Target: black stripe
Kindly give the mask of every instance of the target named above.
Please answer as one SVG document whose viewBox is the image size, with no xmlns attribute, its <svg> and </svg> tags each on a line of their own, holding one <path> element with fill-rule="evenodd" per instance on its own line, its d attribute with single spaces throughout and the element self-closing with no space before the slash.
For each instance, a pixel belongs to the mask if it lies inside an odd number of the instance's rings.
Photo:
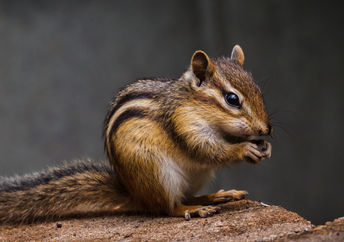
<svg viewBox="0 0 344 242">
<path fill-rule="evenodd" d="M 183 151 L 187 154 L 193 157 L 194 155 L 192 150 L 189 150 L 187 144 L 185 140 L 177 131 L 175 123 L 173 122 L 172 115 L 173 115 L 172 112 L 167 112 L 163 114 L 163 115 L 156 118 L 154 120 L 161 125 L 161 127 L 165 130 L 169 137 L 173 142 L 175 144 Z"/>
<path fill-rule="evenodd" d="M 118 117 L 115 121 L 111 128 L 111 130 L 109 134 L 109 137 L 113 137 L 112 136 L 117 130 L 121 124 L 129 119 L 137 117 L 141 118 L 145 117 L 145 115 L 144 110 L 140 109 L 128 109 L 118 116 Z"/>
<path fill-rule="evenodd" d="M 119 99 L 114 108 L 111 110 L 110 115 L 111 116 L 125 103 L 135 99 L 151 99 L 155 96 L 154 95 L 153 93 L 129 93 Z"/>
<path fill-rule="evenodd" d="M 135 93 L 129 93 L 121 97 L 120 98 L 117 102 L 116 105 L 114 105 L 112 109 L 110 109 L 108 113 L 104 122 L 104 135 L 105 137 L 106 133 L 107 126 L 111 118 L 118 109 L 125 103 L 135 99 L 151 99 L 155 96 L 154 95 L 153 93 L 137 93 L 133 92 Z"/>
<path fill-rule="evenodd" d="M 109 139 L 114 135 L 121 124 L 126 121 L 132 118 L 139 117 L 137 118 L 142 118 L 146 116 L 144 110 L 140 109 L 128 109 L 118 116 L 112 126 L 109 134 L 107 138 L 109 138 Z M 114 153 L 114 145 L 111 144 L 111 151 L 113 155 Z"/>
</svg>

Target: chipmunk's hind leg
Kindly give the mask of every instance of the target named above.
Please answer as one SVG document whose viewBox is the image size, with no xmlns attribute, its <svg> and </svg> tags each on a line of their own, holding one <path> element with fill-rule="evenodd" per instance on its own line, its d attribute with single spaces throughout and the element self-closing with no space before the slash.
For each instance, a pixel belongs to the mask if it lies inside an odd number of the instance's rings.
<svg viewBox="0 0 344 242">
<path fill-rule="evenodd" d="M 171 216 L 184 217 L 185 217 L 186 220 L 190 220 L 192 216 L 193 217 L 200 217 L 204 218 L 212 216 L 220 210 L 220 207 L 209 206 L 193 205 L 187 205 L 179 204 L 170 214 Z"/>
<path fill-rule="evenodd" d="M 185 204 L 190 205 L 194 205 L 199 204 L 204 206 L 209 205 L 214 205 L 244 199 L 247 194 L 249 194 L 245 191 L 241 190 L 227 190 L 229 191 L 220 190 L 218 192 L 200 196 L 195 196 L 188 199 L 185 203 Z"/>
</svg>

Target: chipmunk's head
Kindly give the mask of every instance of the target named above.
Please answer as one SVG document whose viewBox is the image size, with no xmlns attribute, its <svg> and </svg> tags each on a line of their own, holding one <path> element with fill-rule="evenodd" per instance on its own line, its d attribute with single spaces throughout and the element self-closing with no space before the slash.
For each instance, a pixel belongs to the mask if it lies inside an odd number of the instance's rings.
<svg viewBox="0 0 344 242">
<path fill-rule="evenodd" d="M 195 116 L 207 121 L 210 126 L 226 136 L 233 138 L 242 138 L 246 139 L 252 136 L 270 135 L 272 131 L 270 120 L 264 104 L 262 93 L 250 74 L 243 69 L 244 59 L 244 54 L 240 46 L 235 45 L 230 58 L 224 57 L 214 59 L 210 59 L 206 53 L 202 51 L 197 51 L 193 54 L 189 70 L 185 72 L 182 78 L 189 82 L 192 92 L 192 102 L 195 102 L 196 110 L 200 113 Z"/>
</svg>

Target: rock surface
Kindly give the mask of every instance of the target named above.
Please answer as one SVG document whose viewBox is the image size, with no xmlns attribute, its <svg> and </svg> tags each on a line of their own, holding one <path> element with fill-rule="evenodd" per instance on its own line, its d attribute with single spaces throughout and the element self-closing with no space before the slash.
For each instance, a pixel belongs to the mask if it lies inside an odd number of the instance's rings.
<svg viewBox="0 0 344 242">
<path fill-rule="evenodd" d="M 344 218 L 340 218 L 332 222 L 329 222 L 322 226 L 316 227 L 296 213 L 288 211 L 283 208 L 275 206 L 271 206 L 261 203 L 248 200 L 243 200 L 225 204 L 221 206 L 221 212 L 212 217 L 204 218 L 192 218 L 189 222 L 182 218 L 160 217 L 137 215 L 120 214 L 101 216 L 71 218 L 64 220 L 34 224 L 32 225 L 0 226 L 0 241 L 17 241 L 42 240 L 46 241 L 67 240 L 93 240 L 97 241 L 120 240 L 137 241 L 144 240 L 180 240 L 195 241 L 204 240 L 227 241 L 257 240 L 261 241 L 276 240 L 340 240 L 344 240 Z"/>
</svg>

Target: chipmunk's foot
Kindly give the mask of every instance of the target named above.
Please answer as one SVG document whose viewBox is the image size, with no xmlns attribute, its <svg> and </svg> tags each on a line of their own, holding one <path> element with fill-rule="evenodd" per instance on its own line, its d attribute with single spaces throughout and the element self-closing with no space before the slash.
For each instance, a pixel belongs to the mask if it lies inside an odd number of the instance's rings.
<svg viewBox="0 0 344 242">
<path fill-rule="evenodd" d="M 191 205 L 199 205 L 199 204 L 204 206 L 215 205 L 228 202 L 240 200 L 246 198 L 244 197 L 248 194 L 246 191 L 238 190 L 227 190 L 229 191 L 220 190 L 218 192 L 200 196 L 196 196 L 189 198 L 186 202 L 186 204 Z"/>
<path fill-rule="evenodd" d="M 218 204 L 223 203 L 240 200 L 244 199 L 248 193 L 247 191 L 241 190 L 231 190 L 225 191 L 222 189 L 217 192 L 218 193 L 208 194 L 211 204 Z"/>
<path fill-rule="evenodd" d="M 197 208 L 190 210 L 185 210 L 185 219 L 190 221 L 191 217 L 200 217 L 204 218 L 212 216 L 217 213 L 220 209 L 220 207 L 208 206 L 205 206 Z"/>
</svg>

